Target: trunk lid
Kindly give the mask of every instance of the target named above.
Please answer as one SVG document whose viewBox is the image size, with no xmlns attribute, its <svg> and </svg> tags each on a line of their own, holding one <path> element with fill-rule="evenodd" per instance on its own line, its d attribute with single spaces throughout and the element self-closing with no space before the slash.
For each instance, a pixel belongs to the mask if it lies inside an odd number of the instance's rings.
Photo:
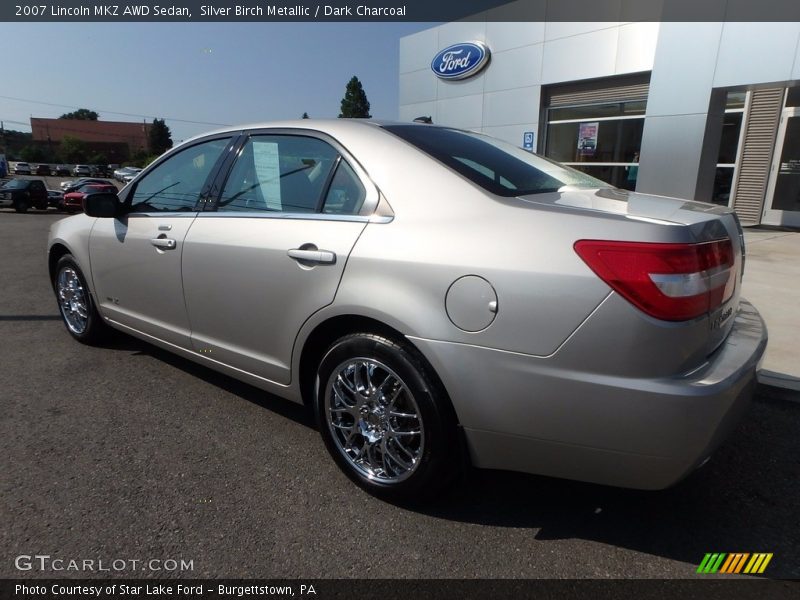
<svg viewBox="0 0 800 600">
<path fill-rule="evenodd" d="M 733 247 L 735 282 L 732 294 L 708 313 L 708 337 L 705 354 L 710 354 L 717 349 L 731 331 L 739 302 L 745 255 L 744 240 L 740 224 L 734 212 L 729 208 L 705 203 L 607 188 L 592 189 L 565 187 L 555 193 L 539 194 L 521 197 L 524 201 L 536 204 L 571 208 L 584 211 L 618 215 L 634 220 L 652 223 L 662 223 L 666 226 L 683 226 L 688 228 L 694 241 L 698 243 L 729 238 Z"/>
</svg>

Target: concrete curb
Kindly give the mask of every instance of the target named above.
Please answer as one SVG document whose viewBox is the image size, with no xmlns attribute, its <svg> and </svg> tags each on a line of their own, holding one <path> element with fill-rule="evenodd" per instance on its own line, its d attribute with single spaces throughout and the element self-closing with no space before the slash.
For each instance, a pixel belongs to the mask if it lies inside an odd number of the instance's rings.
<svg viewBox="0 0 800 600">
<path fill-rule="evenodd" d="M 786 390 L 800 392 L 800 378 L 784 374 L 762 369 L 757 373 L 759 383 L 769 386 Z M 800 394 L 797 394 L 797 398 L 796 401 L 800 402 Z"/>
</svg>

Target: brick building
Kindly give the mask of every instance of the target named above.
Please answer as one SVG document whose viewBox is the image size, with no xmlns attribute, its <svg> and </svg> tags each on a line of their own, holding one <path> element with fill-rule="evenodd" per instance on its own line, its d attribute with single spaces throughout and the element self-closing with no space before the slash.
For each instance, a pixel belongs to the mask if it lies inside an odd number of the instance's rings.
<svg viewBox="0 0 800 600">
<path fill-rule="evenodd" d="M 89 152 L 105 153 L 110 162 L 122 162 L 138 152 L 147 151 L 148 145 L 148 136 L 151 124 L 143 122 L 125 122 L 38 118 L 31 117 L 32 141 L 38 145 L 46 145 L 55 150 L 65 137 L 72 137 L 85 143 Z"/>
</svg>

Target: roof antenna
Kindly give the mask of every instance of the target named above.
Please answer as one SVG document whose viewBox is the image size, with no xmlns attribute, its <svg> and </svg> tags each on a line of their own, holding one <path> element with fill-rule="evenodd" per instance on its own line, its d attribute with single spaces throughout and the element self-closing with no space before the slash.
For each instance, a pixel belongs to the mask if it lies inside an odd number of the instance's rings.
<svg viewBox="0 0 800 600">
<path fill-rule="evenodd" d="M 421 116 L 414 119 L 412 121 L 416 123 L 433 124 L 433 121 L 431 116 Z"/>
</svg>

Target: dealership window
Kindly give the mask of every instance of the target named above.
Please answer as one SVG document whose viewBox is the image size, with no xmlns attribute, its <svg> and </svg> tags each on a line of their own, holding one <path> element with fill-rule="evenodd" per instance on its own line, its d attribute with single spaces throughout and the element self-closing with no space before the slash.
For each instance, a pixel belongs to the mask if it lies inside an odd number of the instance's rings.
<svg viewBox="0 0 800 600">
<path fill-rule="evenodd" d="M 747 92 L 728 92 L 715 176 L 712 199 L 713 203 L 726 206 L 730 206 L 733 190 L 733 183 L 735 179 L 737 161 L 747 98 Z"/>
<path fill-rule="evenodd" d="M 646 106 L 646 100 L 635 100 L 603 103 L 581 106 L 550 108 L 547 112 L 547 122 L 545 155 L 618 187 L 631 190 L 635 188 Z"/>
</svg>

